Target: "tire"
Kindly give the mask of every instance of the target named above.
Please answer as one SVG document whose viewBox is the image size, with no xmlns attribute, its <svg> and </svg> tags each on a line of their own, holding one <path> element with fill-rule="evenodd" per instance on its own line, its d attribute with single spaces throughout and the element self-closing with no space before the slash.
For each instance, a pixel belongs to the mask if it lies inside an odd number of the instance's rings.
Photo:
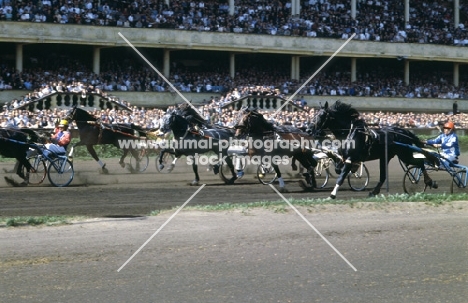
<svg viewBox="0 0 468 303">
<path fill-rule="evenodd" d="M 159 159 L 160 153 L 157 154 L 155 161 L 156 170 L 160 173 L 168 173 L 172 172 L 172 168 L 170 168 L 172 163 L 175 158 L 176 157 L 172 154 L 168 152 L 166 152 L 163 157 L 162 162 L 163 166 L 164 164 L 164 169 L 160 169 L 159 164 Z"/>
<path fill-rule="evenodd" d="M 330 177 L 329 166 L 330 162 L 328 161 L 332 159 L 322 159 L 324 160 L 320 160 L 314 170 L 316 183 L 318 189 L 324 188 L 328 183 Z"/>
<path fill-rule="evenodd" d="M 424 182 L 424 178 L 421 169 L 417 167 L 411 166 L 410 165 L 404 175 L 403 182 L 403 188 L 405 193 L 411 195 L 418 193 L 424 193 L 426 189 L 426 186 Z"/>
<path fill-rule="evenodd" d="M 52 161 L 49 165 L 48 170 L 48 178 L 51 184 L 57 187 L 64 187 L 69 185 L 73 180 L 74 176 L 74 172 L 73 165 L 71 161 L 65 158 L 57 158 Z M 62 172 L 62 167 L 65 161 L 65 165 Z"/>
<path fill-rule="evenodd" d="M 277 175 L 272 165 L 265 164 L 261 164 L 257 166 L 257 171 L 256 175 L 259 182 L 265 185 L 271 184 L 276 181 L 277 177 Z"/>
<path fill-rule="evenodd" d="M 424 176 L 420 168 L 415 166 L 410 166 L 404 176 L 403 181 L 403 189 L 405 193 L 411 195 L 419 193 L 428 193 L 428 192 L 441 194 L 444 193 L 448 193 L 452 192 L 452 188 L 453 178 L 451 178 L 447 171 L 441 169 L 437 170 L 431 167 L 426 167 L 426 170 L 429 176 L 437 185 L 432 187 L 426 185 L 424 181 Z"/>
<path fill-rule="evenodd" d="M 369 176 L 369 172 L 367 168 L 363 162 L 361 167 L 359 164 L 359 168 L 354 172 L 350 172 L 348 175 L 348 183 L 350 187 L 353 191 L 362 191 L 368 186 L 370 177 Z"/>
<path fill-rule="evenodd" d="M 220 179 L 226 183 L 227 184 L 231 180 L 232 176 L 232 174 L 230 170 L 228 165 L 227 165 L 226 161 L 223 161 L 219 168 L 219 173 Z M 241 166 L 243 170 L 245 170 L 246 164 L 246 159 L 243 157 L 241 157 Z M 236 163 L 235 162 L 237 157 L 235 156 L 230 156 L 230 157 L 235 168 Z"/>
<path fill-rule="evenodd" d="M 149 159 L 148 152 L 145 150 L 143 149 L 139 151 L 139 156 L 140 158 L 138 162 L 139 162 L 139 168 L 138 172 L 140 173 L 145 172 L 149 164 Z M 132 168 L 132 169 L 136 167 L 137 167 L 137 160 L 132 156 L 134 155 L 130 154 L 130 164 Z"/>
<path fill-rule="evenodd" d="M 30 172 L 29 175 L 29 182 L 28 184 L 33 186 L 40 185 L 45 180 L 47 173 L 47 169 L 45 160 L 42 158 L 38 158 L 38 156 L 35 156 L 28 158 L 28 160 L 31 165 L 32 169 L 34 169 L 34 172 Z M 25 167 L 23 167 L 23 173 L 26 175 L 27 172 Z"/>
<path fill-rule="evenodd" d="M 460 170 L 453 176 L 451 185 L 450 190 L 451 194 L 456 194 L 467 193 L 466 187 L 465 187 L 464 183 L 467 177 L 467 171 L 465 170 Z"/>
</svg>

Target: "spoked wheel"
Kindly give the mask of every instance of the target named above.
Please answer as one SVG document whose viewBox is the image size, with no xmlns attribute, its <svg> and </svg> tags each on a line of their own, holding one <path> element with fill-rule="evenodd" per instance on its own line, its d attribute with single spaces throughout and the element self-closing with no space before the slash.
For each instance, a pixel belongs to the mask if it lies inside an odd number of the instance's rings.
<svg viewBox="0 0 468 303">
<path fill-rule="evenodd" d="M 367 168 L 364 163 L 361 163 L 357 164 L 353 164 L 353 167 L 351 171 L 348 175 L 348 183 L 352 190 L 355 191 L 362 191 L 368 186 L 369 182 L 369 172 Z"/>
<path fill-rule="evenodd" d="M 159 162 L 159 156 L 160 154 L 158 153 L 155 160 L 156 170 L 160 173 L 168 173 L 172 172 L 173 168 L 171 165 L 175 157 L 173 154 L 167 152 L 163 154 L 162 163 L 164 166 L 161 170 Z"/>
<path fill-rule="evenodd" d="M 406 172 L 403 179 L 403 186 L 404 192 L 410 195 L 420 193 L 448 193 L 452 191 L 451 186 L 453 182 L 452 178 L 449 178 L 447 171 L 443 170 L 437 170 L 431 167 L 426 167 L 427 174 L 432 180 L 432 184 L 426 185 L 423 172 L 422 172 L 421 168 L 414 166 L 410 166 Z"/>
<path fill-rule="evenodd" d="M 47 175 L 46 164 L 44 160 L 41 156 L 34 156 L 29 158 L 28 159 L 28 160 L 31 165 L 31 170 L 29 174 L 29 180 L 28 184 L 31 185 L 38 185 L 42 183 Z M 26 175 L 27 171 L 25 167 L 23 167 L 23 174 Z"/>
<path fill-rule="evenodd" d="M 330 176 L 329 169 L 329 160 L 332 160 L 330 159 L 322 159 L 324 160 L 320 160 L 314 170 L 317 188 L 324 188 L 327 184 L 329 180 Z"/>
<path fill-rule="evenodd" d="M 467 171 L 463 169 L 464 170 L 457 171 L 452 180 L 450 191 L 452 194 L 456 194 L 467 193 L 467 189 L 465 185 L 466 180 L 467 176 Z"/>
<path fill-rule="evenodd" d="M 229 167 L 226 162 L 225 160 L 220 166 L 219 164 L 219 175 L 222 181 L 223 180 L 227 184 L 232 177 L 232 174 Z M 238 159 L 240 162 L 240 166 L 244 171 L 246 166 L 246 161 L 245 157 L 231 156 L 230 157 L 232 162 L 235 170 L 236 170 L 236 163 Z"/>
<path fill-rule="evenodd" d="M 57 187 L 64 187 L 69 185 L 72 181 L 74 177 L 74 171 L 72 162 L 70 160 L 63 158 L 57 158 L 49 163 L 48 172 L 48 178 L 51 184 Z"/>
<path fill-rule="evenodd" d="M 130 164 L 132 168 L 132 169 L 139 168 L 137 172 L 141 173 L 145 171 L 146 171 L 147 168 L 149 164 L 149 158 L 148 153 L 145 149 L 141 149 L 140 151 L 139 149 L 139 157 L 138 161 L 131 153 L 130 156 Z"/>
<path fill-rule="evenodd" d="M 261 183 L 265 185 L 270 184 L 271 184 L 276 181 L 277 177 L 276 173 L 272 165 L 270 164 L 259 164 L 257 168 L 257 177 L 260 182 Z"/>
</svg>

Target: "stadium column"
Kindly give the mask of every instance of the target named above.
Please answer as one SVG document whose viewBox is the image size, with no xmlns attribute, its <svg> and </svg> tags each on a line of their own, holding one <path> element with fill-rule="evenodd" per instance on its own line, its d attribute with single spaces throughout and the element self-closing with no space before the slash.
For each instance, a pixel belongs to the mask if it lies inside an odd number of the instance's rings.
<svg viewBox="0 0 468 303">
<path fill-rule="evenodd" d="M 231 79 L 234 79 L 235 77 L 235 53 L 231 52 L 229 55 L 230 65 L 230 75 Z"/>
<path fill-rule="evenodd" d="M 356 0 L 352 0 L 351 3 L 351 17 L 354 21 L 356 17 Z"/>
<path fill-rule="evenodd" d="M 409 85 L 410 79 L 410 64 L 409 60 L 405 60 L 404 63 L 404 80 L 406 85 Z"/>
<path fill-rule="evenodd" d="M 458 28 L 460 20 L 460 5 L 459 0 L 454 0 L 454 24 L 455 28 Z"/>
<path fill-rule="evenodd" d="M 235 9 L 235 5 L 234 0 L 229 0 L 229 15 L 232 16 L 234 15 Z"/>
<path fill-rule="evenodd" d="M 97 75 L 101 74 L 100 73 L 100 47 L 94 47 L 93 50 L 93 72 Z"/>
<path fill-rule="evenodd" d="M 459 64 L 458 62 L 454 62 L 453 65 L 453 83 L 455 87 L 458 87 L 459 85 Z"/>
<path fill-rule="evenodd" d="M 409 20 L 409 11 L 410 7 L 409 0 L 405 0 L 404 7 L 405 8 L 404 12 L 404 16 L 405 24 L 408 24 Z"/>
<path fill-rule="evenodd" d="M 355 58 L 351 58 L 351 82 L 355 82 L 356 80 L 356 71 L 357 59 Z"/>
<path fill-rule="evenodd" d="M 291 79 L 294 80 L 299 80 L 300 70 L 300 57 L 298 56 L 292 56 L 291 59 Z"/>
<path fill-rule="evenodd" d="M 291 3 L 291 15 L 293 16 L 297 16 L 295 15 L 299 16 L 300 14 L 300 1 L 298 0 L 292 0 Z"/>
<path fill-rule="evenodd" d="M 164 49 L 163 60 L 163 73 L 164 77 L 169 78 L 170 76 L 170 50 L 166 49 Z"/>
<path fill-rule="evenodd" d="M 16 44 L 16 70 L 18 70 L 20 72 L 24 71 L 23 70 L 23 44 Z"/>
</svg>

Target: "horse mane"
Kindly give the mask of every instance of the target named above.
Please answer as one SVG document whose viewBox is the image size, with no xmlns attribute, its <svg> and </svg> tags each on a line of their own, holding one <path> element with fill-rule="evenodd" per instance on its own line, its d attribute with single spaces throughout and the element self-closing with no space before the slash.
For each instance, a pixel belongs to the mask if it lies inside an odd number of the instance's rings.
<svg viewBox="0 0 468 303">
<path fill-rule="evenodd" d="M 339 100 L 338 99 L 335 103 L 328 108 L 328 111 L 335 116 L 345 116 L 350 117 L 353 119 L 357 119 L 360 115 L 358 111 L 354 108 L 353 108 L 351 104 L 344 103 Z"/>
<path fill-rule="evenodd" d="M 93 115 L 86 110 L 78 107 L 76 107 L 75 111 L 81 111 L 82 113 L 83 114 L 87 116 L 88 118 L 87 122 L 88 121 L 98 121 L 98 118 Z M 85 122 L 83 121 L 76 121 L 79 122 Z"/>
<path fill-rule="evenodd" d="M 179 114 L 185 118 L 189 117 L 190 115 L 190 121 L 195 123 L 200 126 L 204 125 L 208 125 L 208 124 L 205 120 L 198 112 L 198 111 L 193 108 L 194 107 L 187 103 L 183 103 L 178 106 L 178 108 Z"/>
<path fill-rule="evenodd" d="M 263 124 L 267 126 L 267 130 L 270 131 L 278 130 L 276 126 L 271 122 L 266 120 L 263 114 L 259 113 L 258 111 L 254 109 L 255 110 L 251 110 L 251 115 L 260 119 Z"/>
</svg>

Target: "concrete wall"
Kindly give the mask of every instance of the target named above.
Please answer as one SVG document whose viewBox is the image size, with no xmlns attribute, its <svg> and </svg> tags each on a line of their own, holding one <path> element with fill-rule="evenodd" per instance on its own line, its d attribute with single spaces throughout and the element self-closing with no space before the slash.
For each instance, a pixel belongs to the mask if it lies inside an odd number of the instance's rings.
<svg viewBox="0 0 468 303">
<path fill-rule="evenodd" d="M 330 56 L 345 42 L 344 40 L 263 35 L 187 31 L 152 28 L 144 29 L 92 26 L 80 26 L 22 22 L 11 22 L 1 21 L 0 26 L 0 42 L 35 43 L 57 43 L 91 45 L 110 47 L 128 46 L 122 36 L 129 40 L 136 47 L 147 47 L 156 48 L 194 50 L 211 50 L 237 52 L 264 53 L 276 53 L 309 56 Z M 467 48 L 452 46 L 444 46 L 428 44 L 389 43 L 352 40 L 338 55 L 344 57 L 363 57 L 394 58 L 403 56 L 410 60 L 426 60 L 468 63 Z"/>
<path fill-rule="evenodd" d="M 162 48 L 172 50 L 182 49 L 187 50 L 192 49 L 226 51 L 238 53 L 244 52 L 255 53 L 276 53 L 305 56 L 330 56 L 343 44 L 344 40 L 279 36 L 185 31 L 161 29 L 142 29 L 110 27 L 61 25 L 40 23 L 6 22 L 1 21 L 0 26 L 0 42 L 14 42 L 22 44 L 35 43 L 55 43 L 91 45 L 106 47 L 129 47 L 122 36 L 126 38 L 136 47 Z M 394 58 L 403 56 L 410 60 L 425 60 L 458 62 L 468 64 L 467 48 L 426 44 L 391 43 L 362 41 L 352 40 L 337 56 L 345 57 Z M 370 98 L 342 97 L 342 101 L 351 103 L 359 110 L 377 110 L 441 112 L 451 111 L 452 105 L 452 100 L 434 99 Z M 173 105 L 184 101 L 177 93 L 148 93 L 116 92 L 115 95 L 136 105 L 152 107 Z M 6 102 L 23 95 L 27 91 L 2 91 L 0 95 L 0 102 Z M 186 99 L 198 102 L 210 99 L 214 94 L 190 94 L 183 94 Z M 314 106 L 327 101 L 334 101 L 337 97 L 313 97 L 307 96 L 308 104 Z M 468 111 L 468 100 L 459 100 L 459 111 Z"/>
<path fill-rule="evenodd" d="M 324 104 L 326 102 L 332 103 L 338 99 L 344 102 L 352 104 L 357 110 L 376 110 L 402 112 L 408 111 L 419 112 L 447 112 L 452 111 L 453 100 L 449 99 L 418 99 L 396 98 L 347 97 L 330 96 L 305 96 L 309 106 L 317 107 L 320 103 Z M 164 107 L 184 102 L 184 101 L 177 93 L 129 92 L 116 92 L 112 94 L 123 100 L 128 101 L 133 105 L 148 107 Z M 183 93 L 184 97 L 192 102 L 197 103 L 210 100 L 211 96 L 217 96 L 217 94 L 209 93 Z M 15 98 L 19 98 L 28 91 L 14 90 L 0 92 L 0 105 Z M 468 100 L 458 100 L 458 107 L 460 112 L 468 112 Z"/>
</svg>

